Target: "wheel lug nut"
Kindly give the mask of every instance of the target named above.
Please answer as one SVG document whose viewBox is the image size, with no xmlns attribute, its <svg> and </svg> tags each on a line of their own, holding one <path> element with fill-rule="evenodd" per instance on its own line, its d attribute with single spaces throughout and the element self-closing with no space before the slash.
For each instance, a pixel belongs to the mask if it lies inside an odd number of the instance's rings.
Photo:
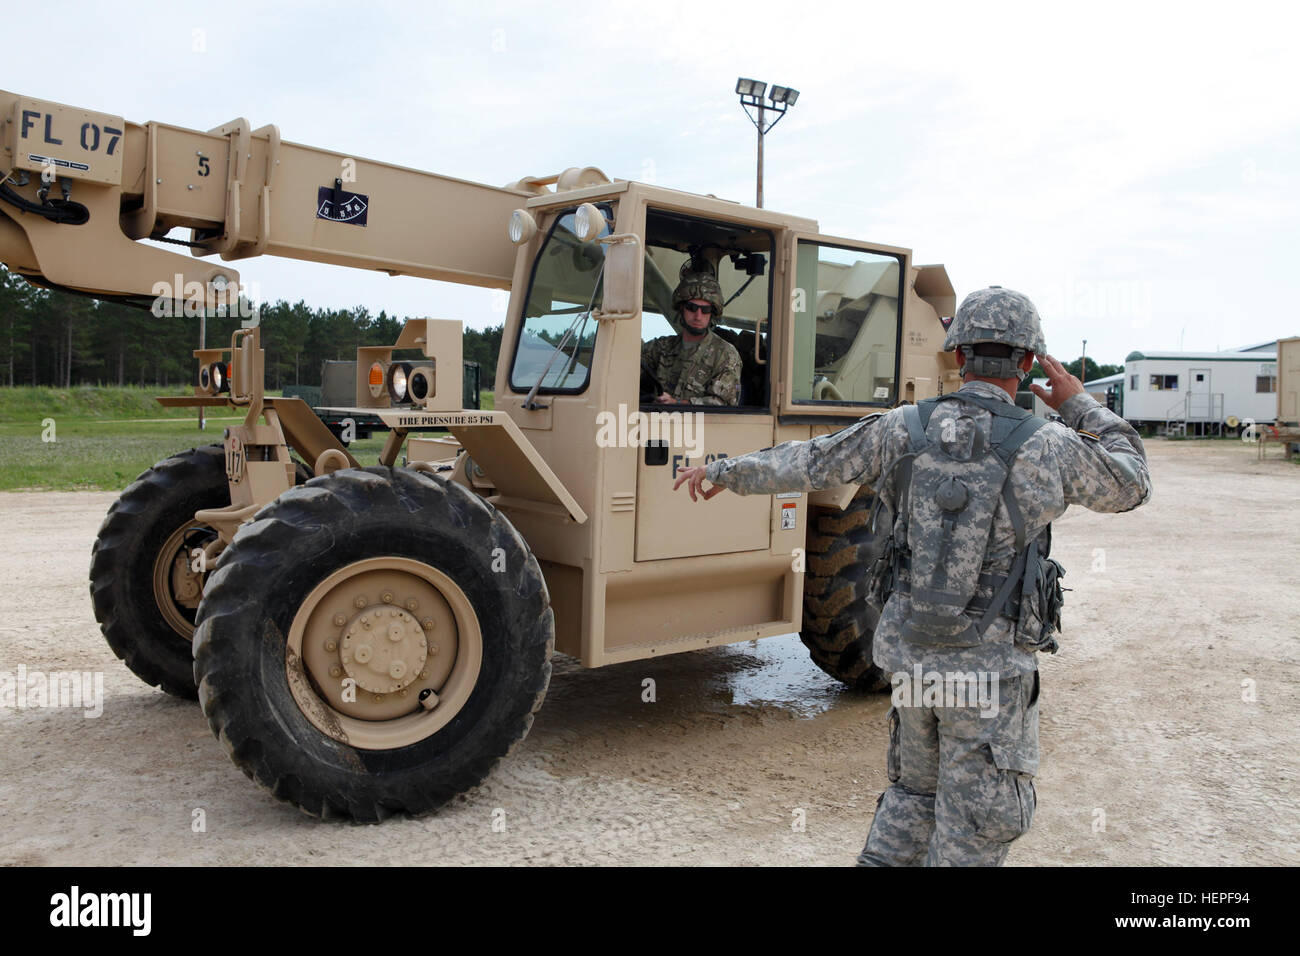
<svg viewBox="0 0 1300 956">
<path fill-rule="evenodd" d="M 438 645 L 434 643 L 430 643 L 428 646 L 428 656 L 435 656 L 439 651 Z"/>
<path fill-rule="evenodd" d="M 354 603 L 355 608 L 361 609 L 366 607 L 368 602 L 364 596 L 359 596 L 355 598 Z"/>
<path fill-rule="evenodd" d="M 391 591 L 384 591 L 381 596 L 381 602 L 387 604 L 392 603 L 394 596 Z"/>
<path fill-rule="evenodd" d="M 340 668 L 336 666 L 330 668 L 330 675 L 336 678 L 340 676 L 342 672 Z"/>
<path fill-rule="evenodd" d="M 405 603 L 405 607 L 410 611 L 415 611 L 418 607 L 418 603 L 414 598 L 408 599 Z"/>
<path fill-rule="evenodd" d="M 342 614 L 338 614 L 334 616 L 333 621 L 334 625 L 338 627 L 342 627 L 346 622 L 346 618 Z"/>
<path fill-rule="evenodd" d="M 330 641 L 325 644 L 325 650 L 328 652 L 332 652 L 336 650 L 337 646 L 334 641 Z"/>
<path fill-rule="evenodd" d="M 426 619 L 422 624 L 422 628 L 427 632 L 434 630 L 435 626 L 435 622 L 431 619 Z"/>
</svg>

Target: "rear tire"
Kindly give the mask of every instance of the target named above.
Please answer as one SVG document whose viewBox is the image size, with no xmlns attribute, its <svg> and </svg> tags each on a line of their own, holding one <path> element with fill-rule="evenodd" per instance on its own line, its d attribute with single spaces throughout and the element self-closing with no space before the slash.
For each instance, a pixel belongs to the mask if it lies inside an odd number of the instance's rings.
<svg viewBox="0 0 1300 956">
<path fill-rule="evenodd" d="M 889 687 L 888 677 L 872 661 L 872 641 L 881 610 L 866 600 L 870 568 L 883 547 L 883 539 L 871 533 L 870 520 L 874 496 L 864 486 L 842 512 L 825 509 L 815 512 L 806 547 L 808 565 L 804 580 L 803 629 L 799 635 L 814 662 L 828 674 L 858 690 L 875 691 Z"/>
<path fill-rule="evenodd" d="M 208 581 L 196 630 L 194 672 L 204 713 L 237 766 L 276 797 L 314 816 L 374 822 L 395 814 L 424 814 L 478 784 L 528 732 L 549 683 L 555 623 L 538 561 L 504 515 L 462 486 L 408 469 L 369 468 L 341 470 L 284 494 L 240 530 Z"/>
<path fill-rule="evenodd" d="M 144 682 L 179 698 L 196 699 L 191 644 L 203 576 L 186 572 L 177 562 L 187 562 L 190 551 L 215 537 L 215 531 L 193 520 L 197 510 L 228 506 L 229 498 L 222 445 L 193 448 L 158 463 L 126 488 L 105 517 L 93 548 L 90 585 L 95 616 L 112 651 Z"/>
</svg>

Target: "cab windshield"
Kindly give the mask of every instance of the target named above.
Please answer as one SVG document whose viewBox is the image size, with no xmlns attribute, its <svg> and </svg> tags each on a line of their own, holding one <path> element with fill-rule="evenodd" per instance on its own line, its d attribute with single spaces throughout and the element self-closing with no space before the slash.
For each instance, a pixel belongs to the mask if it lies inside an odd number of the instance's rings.
<svg viewBox="0 0 1300 956">
<path fill-rule="evenodd" d="M 600 303 L 605 247 L 594 241 L 582 242 L 575 233 L 576 208 L 559 215 L 536 259 L 524 313 L 524 321 L 511 367 L 510 384 L 512 391 L 528 392 L 540 382 L 539 393 L 574 393 L 584 391 L 588 384 L 598 325 L 591 313 Z M 598 204 L 606 220 L 601 236 L 610 235 L 614 209 L 609 204 Z"/>
</svg>

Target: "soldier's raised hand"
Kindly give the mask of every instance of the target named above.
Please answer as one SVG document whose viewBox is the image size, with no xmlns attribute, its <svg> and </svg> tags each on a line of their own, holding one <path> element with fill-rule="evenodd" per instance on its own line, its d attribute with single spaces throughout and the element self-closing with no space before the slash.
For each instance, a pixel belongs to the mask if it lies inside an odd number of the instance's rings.
<svg viewBox="0 0 1300 956">
<path fill-rule="evenodd" d="M 673 487 L 674 491 L 685 482 L 687 482 L 688 493 L 693 501 L 699 500 L 697 493 L 707 500 L 724 490 L 722 486 L 714 485 L 707 491 L 703 490 L 702 484 L 705 479 L 705 467 L 685 467 L 679 472 L 679 476 Z"/>
<path fill-rule="evenodd" d="M 1059 411 L 1060 407 L 1071 397 L 1086 392 L 1082 382 L 1053 357 L 1047 354 L 1039 356 L 1039 363 L 1048 377 L 1048 388 L 1035 384 L 1030 386 L 1031 391 L 1055 411 Z"/>
</svg>

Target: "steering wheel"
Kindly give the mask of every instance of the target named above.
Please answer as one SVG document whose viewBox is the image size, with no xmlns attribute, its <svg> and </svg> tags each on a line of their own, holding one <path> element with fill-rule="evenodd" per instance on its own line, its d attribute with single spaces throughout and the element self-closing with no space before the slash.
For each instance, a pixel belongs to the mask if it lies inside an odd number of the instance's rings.
<svg viewBox="0 0 1300 956">
<path fill-rule="evenodd" d="M 640 373 L 639 400 L 641 404 L 652 404 L 659 395 L 667 391 L 643 360 L 640 364 Z"/>
</svg>

